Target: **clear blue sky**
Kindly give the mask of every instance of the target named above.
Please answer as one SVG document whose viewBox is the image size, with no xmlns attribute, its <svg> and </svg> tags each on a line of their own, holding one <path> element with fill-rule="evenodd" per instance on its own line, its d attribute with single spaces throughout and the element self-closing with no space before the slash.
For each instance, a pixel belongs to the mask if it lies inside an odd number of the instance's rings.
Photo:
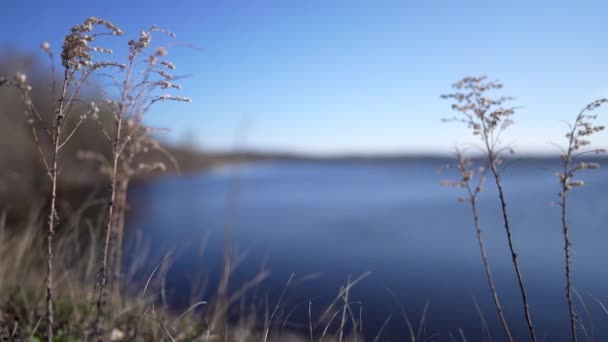
<svg viewBox="0 0 608 342">
<path fill-rule="evenodd" d="M 524 107 L 517 113 L 515 125 L 505 137 L 505 141 L 524 151 L 552 151 L 549 142 L 562 143 L 565 126 L 587 102 L 608 94 L 608 24 L 606 20 L 608 2 L 510 1 L 218 1 L 179 0 L 116 1 L 21 0 L 4 3 L 0 25 L 0 46 L 13 46 L 26 51 L 38 51 L 39 42 L 49 41 L 57 48 L 71 25 L 93 15 L 110 19 L 131 36 L 155 23 L 178 34 L 176 42 L 194 44 L 195 49 L 176 47 L 170 53 L 180 72 L 193 75 L 183 82 L 183 94 L 193 98 L 193 103 L 159 107 L 147 120 L 152 124 L 173 129 L 168 138 L 177 141 L 188 136 L 204 147 L 227 149 L 233 145 L 235 132 L 244 121 L 250 123 L 245 146 L 258 149 L 303 151 L 317 153 L 363 152 L 371 153 L 447 151 L 472 140 L 465 128 L 455 124 L 442 124 L 439 119 L 452 115 L 448 103 L 439 99 L 439 95 L 450 91 L 450 85 L 463 76 L 485 74 L 506 84 L 504 93 L 518 98 L 515 103 Z M 596 141 L 606 144 L 608 133 Z"/>
</svg>

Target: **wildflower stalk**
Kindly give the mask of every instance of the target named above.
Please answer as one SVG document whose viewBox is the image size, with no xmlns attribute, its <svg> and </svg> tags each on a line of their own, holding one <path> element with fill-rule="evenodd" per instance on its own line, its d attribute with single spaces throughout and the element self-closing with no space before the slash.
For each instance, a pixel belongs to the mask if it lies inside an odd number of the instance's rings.
<svg viewBox="0 0 608 342">
<path fill-rule="evenodd" d="M 53 327 L 54 323 L 53 306 L 53 239 L 58 218 L 56 207 L 57 184 L 58 168 L 58 162 L 62 124 L 64 117 L 64 102 L 68 84 L 68 70 L 66 69 L 64 75 L 63 85 L 61 95 L 58 104 L 58 108 L 53 119 L 52 135 L 53 144 L 52 159 L 52 163 L 48 171 L 51 179 L 51 184 L 50 205 L 48 219 L 47 248 L 47 265 L 46 288 L 46 309 L 47 331 L 47 341 L 53 341 Z"/>
<path fill-rule="evenodd" d="M 483 77 L 467 77 L 452 85 L 458 92 L 440 96 L 444 99 L 453 99 L 452 109 L 460 113 L 462 117 L 454 117 L 443 121 L 456 121 L 464 123 L 472 130 L 474 135 L 479 136 L 483 144 L 483 149 L 498 192 L 504 228 L 506 233 L 508 244 L 519 287 L 524 309 L 524 315 L 529 331 L 530 337 L 533 342 L 537 341 L 529 309 L 529 304 L 517 255 L 512 239 L 512 235 L 505 197 L 501 179 L 501 174 L 498 167 L 501 162 L 501 152 L 505 149 L 499 149 L 501 133 L 513 123 L 511 116 L 516 112 L 514 107 L 503 107 L 504 103 L 511 101 L 512 97 L 504 97 L 492 98 L 485 95 L 486 91 L 503 88 L 502 83 L 496 81 L 492 82 Z"/>
<path fill-rule="evenodd" d="M 45 170 L 51 181 L 51 191 L 49 195 L 49 212 L 47 217 L 48 221 L 46 255 L 47 261 L 46 266 L 45 287 L 45 316 L 47 332 L 45 337 L 49 342 L 53 340 L 54 332 L 54 312 L 53 303 L 54 299 L 53 294 L 54 285 L 53 274 L 53 261 L 54 257 L 53 248 L 53 241 L 58 221 L 58 216 L 56 208 L 59 170 L 59 153 L 63 145 L 60 141 L 62 135 L 63 119 L 65 118 L 64 103 L 70 78 L 68 70 L 66 69 L 64 75 L 63 85 L 60 99 L 57 104 L 53 103 L 52 129 L 46 132 L 51 136 L 52 149 L 49 163 L 38 138 L 34 121 L 36 118 L 42 121 L 42 119 L 35 107 L 30 95 L 31 86 L 27 83 L 27 79 L 25 74 L 17 74 L 14 84 L 20 92 L 26 108 L 25 112 L 26 120 L 31 125 L 33 139 L 45 167 Z M 52 58 L 49 48 L 45 49 L 49 54 Z"/>
<path fill-rule="evenodd" d="M 124 112 L 126 106 L 128 86 L 135 60 L 135 56 L 131 57 L 128 65 L 126 76 L 124 81 L 120 104 L 118 110 L 115 115 L 116 132 L 112 144 L 112 163 L 110 187 L 109 191 L 110 193 L 108 204 L 107 219 L 104 232 L 103 254 L 99 271 L 98 297 L 97 295 L 94 323 L 95 337 L 99 339 L 100 325 L 102 320 L 103 312 L 105 289 L 107 284 L 108 262 L 108 257 L 110 252 L 111 238 L 115 216 L 114 212 L 117 198 L 118 167 L 122 142 L 121 141 L 122 137 Z"/>
<path fill-rule="evenodd" d="M 25 107 L 25 115 L 26 121 L 31 127 L 34 142 L 51 182 L 51 190 L 49 196 L 49 209 L 46 254 L 47 259 L 45 284 L 46 300 L 46 309 L 45 316 L 47 328 L 46 339 L 52 342 L 54 335 L 53 328 L 54 324 L 53 299 L 54 281 L 53 277 L 54 261 L 53 239 L 59 222 L 56 205 L 57 201 L 58 181 L 60 163 L 59 159 L 61 150 L 74 135 L 89 114 L 96 114 L 98 110 L 94 105 L 87 111 L 81 115 L 80 119 L 69 131 L 65 131 L 67 125 L 64 124 L 73 107 L 81 88 L 93 71 L 108 66 L 107 63 L 93 63 L 90 51 L 110 51 L 89 46 L 95 39 L 96 35 L 89 35 L 96 25 L 102 25 L 111 30 L 112 34 L 120 34 L 120 30 L 112 24 L 102 19 L 90 17 L 83 24 L 74 26 L 71 31 L 64 39 L 62 49 L 61 60 L 64 71 L 62 89 L 58 99 L 56 99 L 56 89 L 54 56 L 49 43 L 42 43 L 40 47 L 50 57 L 52 76 L 53 80 L 51 90 L 52 104 L 51 127 L 44 129 L 50 139 L 50 156 L 46 155 L 38 136 L 35 121 L 47 127 L 45 121 L 36 108 L 30 95 L 31 87 L 27 82 L 27 76 L 21 72 L 17 74 L 14 81 L 9 85 L 14 85 L 19 91 Z M 3 78 L 1 84 L 8 83 Z"/>
<path fill-rule="evenodd" d="M 565 266 L 566 278 L 566 295 L 568 306 L 570 321 L 570 325 L 572 340 L 573 342 L 577 342 L 576 325 L 576 314 L 573 302 L 572 295 L 571 266 L 571 242 L 569 236 L 569 230 L 567 216 L 567 195 L 569 184 L 565 181 L 567 176 L 563 176 L 561 183 L 562 189 L 561 211 L 562 231 L 564 239 Z M 570 135 L 567 153 L 565 158 L 562 159 L 563 169 L 563 175 L 568 175 L 567 174 L 570 166 L 570 160 L 569 156 L 572 154 L 575 125 Z"/>
<path fill-rule="evenodd" d="M 64 69 L 63 85 L 57 105 L 55 103 L 54 58 L 49 43 L 42 43 L 41 48 L 50 56 L 53 75 L 53 84 L 52 88 L 53 104 L 52 129 L 51 135 L 52 145 L 51 165 L 46 168 L 51 179 L 50 210 L 48 221 L 49 228 L 47 242 L 47 279 L 46 283 L 47 291 L 47 341 L 53 340 L 53 238 L 58 220 L 56 207 L 57 187 L 59 171 L 59 155 L 60 151 L 74 135 L 89 114 L 97 115 L 99 110 L 93 102 L 90 109 L 83 114 L 70 132 L 64 132 L 64 122 L 71 111 L 81 89 L 91 74 L 96 70 L 111 66 L 119 66 L 114 63 L 104 62 L 93 63 L 92 51 L 99 52 L 111 53 L 111 50 L 98 47 L 91 47 L 97 36 L 106 34 L 119 35 L 123 33 L 120 29 L 108 21 L 94 17 L 89 17 L 82 24 L 73 26 L 69 34 L 64 37 L 61 56 Z M 105 26 L 110 32 L 91 34 L 96 25 Z M 28 96 L 28 110 L 37 113 Z M 39 143 L 34 129 L 34 140 Z M 42 156 L 47 166 L 46 159 Z M 69 88 L 72 89 L 68 95 Z M 41 153 L 42 149 L 38 146 Z"/>
<path fill-rule="evenodd" d="M 140 33 L 139 39 L 129 41 L 129 66 L 111 61 L 93 61 L 93 53 L 112 53 L 113 50 L 91 45 L 99 36 L 122 35 L 122 31 L 109 21 L 90 16 L 81 24 L 73 26 L 69 34 L 64 37 L 62 46 L 61 63 L 64 68 L 63 86 L 58 100 L 56 96 L 55 65 L 49 43 L 43 43 L 40 48 L 50 56 L 53 76 L 51 124 L 47 125 L 35 107 L 30 95 L 31 88 L 24 73 L 17 73 L 13 82 L 0 76 L 0 86 L 14 86 L 18 91 L 25 106 L 25 120 L 31 127 L 33 139 L 51 182 L 49 201 L 47 248 L 46 302 L 47 340 L 53 341 L 53 261 L 53 238 L 58 225 L 57 198 L 60 169 L 60 152 L 91 113 L 93 119 L 98 120 L 99 107 L 92 101 L 90 107 L 74 125 L 67 125 L 69 116 L 82 100 L 77 97 L 87 80 L 96 70 L 117 67 L 125 76 L 120 88 L 120 102 L 109 100 L 116 127 L 113 138 L 102 126 L 102 131 L 113 147 L 110 162 L 95 152 L 79 151 L 79 158 L 95 160 L 102 163 L 102 171 L 110 176 L 110 190 L 103 248 L 97 280 L 95 284 L 96 293 L 92 333 L 98 340 L 104 315 L 104 297 L 108 283 L 109 268 L 113 265 L 115 279 L 120 277 L 121 250 L 116 250 L 115 245 L 121 246 L 126 206 L 126 197 L 130 177 L 141 173 L 167 169 L 163 163 L 141 164 L 135 169 L 131 165 L 135 156 L 152 148 L 167 153 L 151 136 L 153 130 L 142 125 L 142 117 L 154 103 L 167 101 L 190 102 L 189 98 L 167 94 L 151 96 L 154 89 L 181 89 L 180 85 L 172 83 L 174 76 L 165 69 L 174 70 L 176 65 L 162 58 L 168 53 L 163 47 L 150 54 L 144 52 L 150 45 L 152 31 L 160 31 L 172 37 L 175 35 L 155 26 Z M 48 134 L 50 149 L 40 143 L 36 122 L 42 123 L 44 132 Z M 147 57 L 144 70 L 136 73 L 136 57 L 142 53 Z M 98 26 L 103 26 L 108 30 L 98 33 L 91 32 Z M 102 74 L 116 80 L 115 73 Z"/>
<path fill-rule="evenodd" d="M 476 195 L 473 196 L 470 186 L 466 186 L 471 198 L 471 208 L 474 219 L 477 237 L 481 255 L 486 273 L 488 284 L 491 290 L 494 303 L 502 325 L 506 336 L 507 336 L 508 341 L 514 341 L 504 314 L 502 306 L 500 302 L 489 263 L 488 261 L 487 252 L 484 244 L 477 206 Z"/>
<path fill-rule="evenodd" d="M 585 138 L 604 129 L 604 126 L 596 126 L 591 123 L 598 116 L 586 114 L 608 102 L 608 99 L 601 99 L 591 103 L 581 110 L 577 116 L 566 137 L 568 140 L 568 146 L 561 156 L 562 164 L 562 168 L 561 173 L 555 174 L 559 177 L 561 189 L 559 195 L 560 199 L 562 231 L 564 239 L 565 272 L 566 280 L 566 296 L 568 304 L 570 329 L 572 341 L 574 342 L 578 341 L 576 329 L 577 316 L 572 296 L 573 291 L 571 269 L 571 253 L 572 244 L 569 235 L 569 228 L 567 214 L 567 196 L 570 190 L 574 187 L 580 187 L 584 185 L 583 181 L 573 179 L 577 171 L 587 169 L 595 169 L 599 168 L 599 163 L 588 163 L 582 162 L 572 166 L 576 158 L 584 154 L 591 153 L 599 154 L 605 151 L 602 149 L 595 149 L 584 152 L 578 152 L 582 147 L 591 143 Z"/>
<path fill-rule="evenodd" d="M 515 250 L 512 237 L 504 193 L 502 186 L 500 174 L 497 168 L 497 160 L 493 151 L 489 150 L 488 152 L 488 156 L 490 164 L 490 168 L 498 191 L 503 221 L 512 260 L 515 270 L 524 308 L 524 313 L 530 336 L 532 341 L 536 342 L 537 340 L 533 326 L 529 309 L 529 305 L 523 279 L 518 260 L 518 255 Z"/>
<path fill-rule="evenodd" d="M 483 188 L 483 184 L 486 180 L 486 173 L 489 168 L 481 167 L 477 170 L 477 182 L 473 186 L 471 183 L 475 176 L 475 171 L 470 168 L 473 164 L 471 160 L 464 157 L 460 150 L 457 150 L 456 155 L 458 162 L 457 166 L 458 170 L 462 175 L 462 179 L 458 181 L 442 181 L 442 185 L 446 185 L 458 188 L 464 188 L 469 196 L 458 198 L 459 202 L 470 204 L 478 243 L 488 283 L 496 309 L 504 331 L 508 341 L 514 340 L 505 317 L 495 284 L 488 258 L 483 238 L 477 203 L 477 197 Z"/>
<path fill-rule="evenodd" d="M 564 193 L 561 204 L 561 211 L 562 231 L 564 238 L 565 267 L 566 283 L 566 296 L 568 304 L 571 334 L 573 342 L 577 342 L 576 323 L 576 314 L 572 297 L 571 263 L 571 242 L 569 236 L 569 228 L 567 222 L 567 199 Z M 564 171 L 567 170 L 568 163 L 564 163 Z M 565 193 L 567 187 L 563 186 L 561 190 Z"/>
<path fill-rule="evenodd" d="M 37 133 L 36 122 L 46 126 L 45 121 L 36 108 L 30 95 L 31 87 L 27 82 L 27 76 L 22 73 L 17 73 L 15 81 L 10 84 L 16 87 L 25 106 L 25 118 L 31 128 L 33 140 L 51 183 L 51 190 L 48 197 L 49 205 L 46 253 L 45 302 L 46 340 L 52 342 L 54 334 L 54 309 L 53 305 L 54 299 L 54 280 L 53 276 L 54 268 L 54 257 L 53 240 L 59 221 L 56 205 L 57 201 L 58 181 L 60 163 L 59 159 L 61 150 L 74 134 L 89 112 L 84 113 L 76 126 L 66 135 L 64 131 L 64 122 L 70 112 L 73 98 L 77 95 L 80 85 L 85 82 L 89 72 L 84 72 L 81 78 L 74 78 L 75 71 L 72 65 L 65 64 L 62 88 L 59 99 L 55 102 L 56 89 L 54 60 L 52 51 L 49 43 L 42 43 L 41 48 L 50 57 L 53 82 L 51 91 L 53 100 L 52 104 L 51 127 L 45 129 L 51 142 L 50 157 L 46 154 Z M 77 84 L 76 88 L 68 97 L 68 89 L 73 83 Z"/>
<path fill-rule="evenodd" d="M 125 73 L 124 79 L 120 84 L 120 102 L 108 100 L 113 114 L 116 129 L 113 137 L 109 137 L 112 145 L 111 159 L 109 165 L 105 165 L 110 179 L 110 187 L 106 223 L 104 229 L 103 252 L 98 273 L 97 296 L 95 303 L 94 336 L 98 339 L 103 321 L 106 291 L 108 287 L 118 289 L 116 280 L 120 278 L 120 268 L 123 230 L 127 193 L 130 177 L 142 173 L 166 169 L 165 164 L 157 162 L 151 165 L 141 164 L 135 168 L 131 167 L 134 157 L 151 149 L 162 149 L 158 143 L 149 136 L 154 131 L 144 126 L 141 119 L 154 103 L 161 101 L 175 101 L 190 102 L 189 98 L 166 94 L 149 98 L 150 93 L 157 88 L 165 89 L 170 88 L 180 89 L 179 85 L 169 82 L 174 76 L 158 68 L 158 64 L 171 70 L 176 67 L 166 60 L 158 61 L 168 53 L 163 47 L 150 54 L 145 54 L 144 50 L 150 47 L 151 33 L 158 31 L 174 36 L 173 34 L 154 26 L 148 30 L 140 32 L 139 38 L 128 42 L 129 48 L 128 63 L 122 68 Z M 140 70 L 136 61 L 140 55 L 147 56 L 144 70 Z M 109 285 L 110 267 L 114 267 L 114 281 Z M 158 75 L 162 76 L 162 80 L 153 80 L 151 76 Z"/>
<path fill-rule="evenodd" d="M 114 290 L 118 295 L 119 289 L 119 282 L 122 272 L 121 266 L 124 231 L 124 222 L 127 206 L 127 190 L 129 185 L 129 181 L 128 177 L 122 177 L 119 182 L 117 191 L 116 214 L 116 220 L 113 241 L 115 246 L 112 257 L 111 266 L 113 268 Z M 116 295 L 114 298 L 118 298 Z"/>
</svg>

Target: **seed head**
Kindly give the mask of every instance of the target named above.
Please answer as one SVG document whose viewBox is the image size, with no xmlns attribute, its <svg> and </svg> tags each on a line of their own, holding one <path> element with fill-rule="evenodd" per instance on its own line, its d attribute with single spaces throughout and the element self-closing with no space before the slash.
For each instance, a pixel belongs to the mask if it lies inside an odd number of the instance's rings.
<svg viewBox="0 0 608 342">
<path fill-rule="evenodd" d="M 95 114 L 99 113 L 100 110 L 99 109 L 95 102 L 91 102 L 90 105 L 90 111 Z"/>
<path fill-rule="evenodd" d="M 44 52 L 49 53 L 51 52 L 51 47 L 49 42 L 45 42 L 41 43 L 40 47 Z"/>
<path fill-rule="evenodd" d="M 111 34 L 116 35 L 121 35 L 122 31 L 117 26 L 106 20 L 94 17 L 90 17 L 82 24 L 73 26 L 70 33 L 65 36 L 62 47 L 62 65 L 68 69 L 77 70 L 83 67 L 89 67 L 93 65 L 90 51 L 110 53 L 113 50 L 97 47 L 92 47 L 88 46 L 95 40 L 96 35 L 88 34 L 93 30 L 95 26 L 104 26 L 109 29 Z"/>
<path fill-rule="evenodd" d="M 164 61 L 160 63 L 165 66 L 169 69 L 171 70 L 175 70 L 175 65 L 172 63 L 167 61 Z"/>
<path fill-rule="evenodd" d="M 500 133 L 507 128 L 513 123 L 512 117 L 515 113 L 515 107 L 507 107 L 506 103 L 514 99 L 513 98 L 504 96 L 496 97 L 489 97 L 487 94 L 488 91 L 504 87 L 499 81 L 488 81 L 486 76 L 480 77 L 465 77 L 451 86 L 457 91 L 450 94 L 442 95 L 441 99 L 450 99 L 454 102 L 451 106 L 452 110 L 458 112 L 458 116 L 442 121 L 455 121 L 465 123 L 469 129 L 471 129 L 473 135 L 480 137 L 484 144 L 488 146 L 493 150 L 500 144 Z"/>
<path fill-rule="evenodd" d="M 574 180 L 576 181 L 571 181 L 571 182 L 567 184 L 572 187 L 583 187 L 584 185 L 584 181 L 580 180 Z"/>
<path fill-rule="evenodd" d="M 156 51 L 155 54 L 156 56 L 163 57 L 167 55 L 168 53 L 167 49 L 163 47 L 159 47 Z"/>
<path fill-rule="evenodd" d="M 25 73 L 17 72 L 15 76 L 15 82 L 22 85 L 27 83 L 27 77 Z"/>
</svg>

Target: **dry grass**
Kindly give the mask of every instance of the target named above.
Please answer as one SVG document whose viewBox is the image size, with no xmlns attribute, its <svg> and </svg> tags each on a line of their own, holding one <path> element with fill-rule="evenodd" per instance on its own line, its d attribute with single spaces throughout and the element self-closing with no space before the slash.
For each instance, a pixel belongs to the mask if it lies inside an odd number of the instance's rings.
<svg viewBox="0 0 608 342">
<path fill-rule="evenodd" d="M 482 145 L 481 150 L 495 183 L 501 208 L 502 219 L 507 239 L 507 243 L 511 256 L 523 304 L 525 321 L 532 341 L 536 342 L 537 339 L 529 308 L 529 301 L 520 266 L 517 253 L 513 242 L 511 226 L 502 181 L 502 171 L 500 167 L 502 163 L 502 156 L 505 151 L 514 151 L 510 148 L 502 145 L 501 136 L 508 127 L 512 125 L 516 108 L 505 105 L 514 98 L 503 96 L 490 96 L 488 92 L 501 89 L 504 85 L 497 81 L 488 81 L 486 77 L 481 77 L 466 77 L 453 84 L 454 93 L 440 96 L 444 99 L 453 100 L 452 109 L 460 115 L 446 121 L 456 121 L 464 123 L 471 130 L 473 135 L 478 136 Z M 508 339 L 513 340 L 505 321 L 501 314 L 501 320 Z M 500 304 L 495 300 L 497 311 L 501 312 Z M 497 298 L 495 289 L 493 289 L 494 297 Z"/>
<path fill-rule="evenodd" d="M 271 300 L 276 301 L 272 309 L 260 315 L 260 308 L 253 306 L 246 310 L 242 303 L 260 301 L 250 297 L 253 289 L 259 286 L 269 273 L 261 272 L 229 295 L 228 301 L 218 305 L 217 297 L 203 298 L 193 302 L 189 308 L 181 312 L 172 311 L 164 299 L 166 275 L 172 265 L 170 253 L 150 273 L 145 283 L 135 280 L 136 268 L 123 275 L 122 291 L 110 293 L 104 312 L 106 324 L 100 335 L 102 340 L 129 341 L 232 341 L 236 342 L 257 341 L 327 341 L 364 341 L 362 321 L 349 300 L 349 291 L 368 273 L 347 283 L 319 318 L 310 317 L 310 333 L 295 332 L 285 328 L 289 323 L 289 313 L 283 301 L 293 279 L 288 280 L 281 296 Z M 8 226 L 5 221 L 6 215 L 0 215 L 0 316 L 0 339 L 41 341 L 47 335 L 43 325 L 45 306 L 43 286 L 46 255 L 44 251 L 45 239 L 40 233 L 41 227 L 40 212 L 32 212 L 28 222 L 20 226 Z M 78 341 L 91 340 L 92 328 L 90 321 L 94 318 L 97 293 L 94 289 L 100 255 L 103 220 L 85 217 L 75 214 L 57 235 L 55 261 L 60 267 L 56 277 L 54 341 Z M 211 322 L 229 311 L 239 310 L 237 321 Z M 142 252 L 132 264 L 142 265 L 141 261 L 146 259 L 146 245 L 135 246 Z M 420 329 L 412 332 L 412 341 L 425 341 Z M 381 331 L 371 340 L 381 340 Z M 104 206 L 102 201 L 90 204 Z"/>
</svg>

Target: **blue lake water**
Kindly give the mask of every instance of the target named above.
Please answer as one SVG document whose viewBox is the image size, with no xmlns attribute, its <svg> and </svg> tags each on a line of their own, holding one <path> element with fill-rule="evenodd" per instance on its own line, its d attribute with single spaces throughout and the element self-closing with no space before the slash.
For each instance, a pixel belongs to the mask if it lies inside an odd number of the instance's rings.
<svg viewBox="0 0 608 342">
<path fill-rule="evenodd" d="M 248 252 L 233 277 L 233 288 L 255 275 L 263 267 L 271 271 L 269 278 L 247 295 L 262 304 L 267 296 L 272 309 L 290 276 L 294 272 L 296 281 L 288 288 L 282 308 L 291 313 L 288 326 L 307 328 L 309 302 L 313 312 L 318 312 L 334 298 L 349 276 L 356 277 L 366 272 L 372 273 L 355 286 L 350 297 L 357 315 L 361 307 L 365 334 L 373 338 L 388 317 L 392 316 L 382 334 L 382 340 L 393 341 L 407 336 L 407 327 L 401 315 L 401 305 L 414 325 L 418 323 L 425 303 L 429 303 L 425 326 L 425 336 L 437 334 L 435 340 L 450 340 L 449 334 L 458 335 L 460 328 L 469 341 L 483 340 L 482 320 L 474 302 L 479 306 L 495 342 L 505 339 L 487 285 L 469 205 L 456 202 L 461 190 L 439 186 L 440 179 L 457 179 L 454 172 L 437 173 L 436 169 L 449 161 L 437 159 L 413 159 L 404 161 L 270 162 L 222 168 L 195 175 L 162 178 L 134 186 L 129 194 L 132 210 L 127 220 L 131 242 L 135 231 L 143 232 L 151 247 L 146 260 L 150 269 L 172 248 L 176 250 L 167 279 L 170 302 L 177 309 L 187 309 L 195 278 L 205 275 L 207 290 L 197 293 L 197 298 L 209 299 L 216 287 L 221 264 L 225 226 L 233 227 L 237 251 Z M 512 162 L 504 172 L 504 184 L 514 239 L 530 301 L 532 317 L 539 336 L 547 341 L 568 340 L 569 333 L 563 262 L 563 245 L 559 207 L 550 204 L 558 199 L 558 180 L 551 174 L 559 168 L 559 160 L 524 160 Z M 574 283 L 589 312 L 577 301 L 588 334 L 594 334 L 598 340 L 608 340 L 608 317 L 597 301 L 608 302 L 608 172 L 601 169 L 580 173 L 587 185 L 570 193 Z M 480 198 L 480 214 L 490 261 L 508 321 L 518 340 L 528 340 L 521 302 L 493 184 L 488 182 Z"/>
</svg>

